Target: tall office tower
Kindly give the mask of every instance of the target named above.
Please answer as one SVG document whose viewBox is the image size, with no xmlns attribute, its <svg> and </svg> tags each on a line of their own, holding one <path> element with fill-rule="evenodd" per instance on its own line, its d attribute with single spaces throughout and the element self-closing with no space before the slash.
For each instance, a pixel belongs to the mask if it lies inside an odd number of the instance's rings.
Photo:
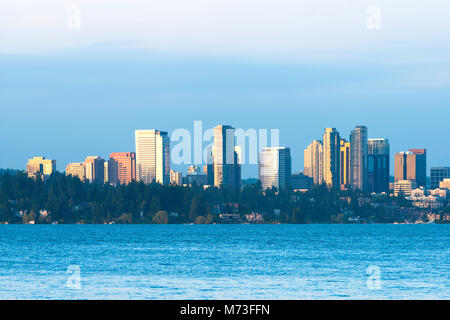
<svg viewBox="0 0 450 320">
<path fill-rule="evenodd" d="M 85 159 L 84 165 L 85 163 L 85 176 L 88 181 L 92 183 L 94 182 L 96 183 L 103 184 L 104 182 L 104 164 L 105 160 L 98 156 L 90 156 Z"/>
<path fill-rule="evenodd" d="M 326 128 L 323 137 L 323 175 L 324 181 L 329 187 L 340 188 L 340 136 L 338 132 L 335 128 Z"/>
<path fill-rule="evenodd" d="M 430 171 L 431 182 L 430 186 L 432 190 L 439 188 L 440 184 L 440 182 L 444 181 L 444 179 L 446 179 L 450 178 L 450 167 L 432 167 Z"/>
<path fill-rule="evenodd" d="M 266 148 L 263 148 L 259 155 L 259 178 L 263 190 L 274 187 L 278 189 L 278 190 L 286 188 L 289 184 L 291 173 L 291 163 L 290 148 L 282 147 L 270 147 Z"/>
<path fill-rule="evenodd" d="M 128 184 L 136 180 L 136 154 L 133 152 L 119 152 L 117 153 L 111 153 L 110 158 L 108 162 L 109 171 L 109 176 L 108 180 L 112 185 L 123 184 Z"/>
<path fill-rule="evenodd" d="M 70 176 L 77 177 L 82 181 L 84 181 L 85 177 L 85 166 L 83 162 L 79 163 L 70 163 L 70 164 L 66 166 L 66 176 Z"/>
<path fill-rule="evenodd" d="M 314 184 L 323 184 L 323 149 L 322 142 L 318 140 L 314 140 L 304 151 L 304 174 L 309 177 L 313 178 Z"/>
<path fill-rule="evenodd" d="M 367 191 L 367 164 L 368 146 L 367 148 L 368 140 L 368 134 L 366 126 L 358 126 L 351 132 L 350 139 L 350 185 L 352 189 L 358 189 L 365 192 Z"/>
<path fill-rule="evenodd" d="M 170 184 L 175 185 L 182 185 L 182 174 L 181 172 L 173 171 L 175 170 L 170 170 Z"/>
<path fill-rule="evenodd" d="M 389 193 L 390 165 L 390 145 L 388 139 L 368 139 L 368 192 L 383 193 L 381 192 Z"/>
<path fill-rule="evenodd" d="M 28 162 L 26 166 L 26 170 L 28 174 L 29 177 L 35 177 L 37 173 L 41 174 L 43 178 L 47 177 L 56 171 L 56 160 L 47 159 L 44 157 L 35 157 L 33 158 L 28 160 Z"/>
<path fill-rule="evenodd" d="M 168 184 L 170 181 L 170 140 L 166 132 L 152 129 L 154 130 L 135 130 L 136 156 L 136 165 L 137 179 L 146 183 L 150 183 L 155 180 L 157 183 L 164 184 Z"/>
<path fill-rule="evenodd" d="M 426 149 L 411 149 L 407 152 L 402 152 L 395 154 L 395 181 L 404 180 L 414 180 L 418 187 L 426 187 Z"/>
<path fill-rule="evenodd" d="M 235 151 L 235 130 L 233 127 L 225 125 L 219 125 L 214 128 L 214 145 L 213 150 L 214 178 L 214 186 L 218 187 L 223 186 L 232 186 L 238 188 L 240 187 L 240 169 L 237 162 L 237 155 Z"/>
<path fill-rule="evenodd" d="M 412 153 L 408 152 L 400 152 L 395 154 L 394 159 L 394 170 L 395 170 L 394 174 L 395 182 L 397 182 L 403 180 L 407 180 L 407 156 Z"/>
<path fill-rule="evenodd" d="M 104 184 L 108 184 L 109 182 L 109 163 L 110 162 L 106 161 L 104 163 Z"/>
<path fill-rule="evenodd" d="M 341 189 L 347 189 L 350 185 L 350 142 L 348 142 L 344 139 L 341 139 L 340 144 L 340 177 Z"/>
<path fill-rule="evenodd" d="M 411 154 L 407 158 L 407 179 L 416 181 L 418 187 L 426 187 L 426 158 L 427 154 L 426 149 L 410 149 Z"/>
</svg>

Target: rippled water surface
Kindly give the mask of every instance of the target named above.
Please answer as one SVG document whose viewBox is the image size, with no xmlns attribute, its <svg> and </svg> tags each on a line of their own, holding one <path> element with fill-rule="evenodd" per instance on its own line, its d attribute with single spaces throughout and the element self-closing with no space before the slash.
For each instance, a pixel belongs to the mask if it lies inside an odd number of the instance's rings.
<svg viewBox="0 0 450 320">
<path fill-rule="evenodd" d="M 0 299 L 426 299 L 450 299 L 450 225 L 0 225 Z"/>
</svg>

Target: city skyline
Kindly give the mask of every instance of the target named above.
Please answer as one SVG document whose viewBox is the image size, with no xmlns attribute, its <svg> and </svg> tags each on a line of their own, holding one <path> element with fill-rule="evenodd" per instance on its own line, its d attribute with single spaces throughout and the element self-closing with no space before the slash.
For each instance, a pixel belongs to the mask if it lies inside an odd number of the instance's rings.
<svg viewBox="0 0 450 320">
<path fill-rule="evenodd" d="M 433 187 L 448 176 L 447 171 L 441 171 L 447 167 L 431 167 L 429 176 L 427 170 L 427 149 L 410 149 L 406 152 L 395 152 L 394 157 L 394 167 L 391 174 L 389 161 L 390 157 L 390 149 L 389 138 L 369 138 L 367 126 L 357 126 L 351 131 L 349 143 L 335 128 L 324 128 L 323 140 L 314 140 L 304 151 L 304 170 L 297 171 L 293 170 L 289 146 L 279 146 L 265 147 L 267 137 L 262 136 L 252 142 L 258 143 L 260 150 L 258 157 L 258 178 L 266 188 L 270 185 L 280 188 L 290 184 L 289 178 L 284 178 L 284 175 L 295 175 L 299 173 L 310 178 L 314 184 L 324 184 L 340 189 L 358 189 L 367 192 L 390 192 L 389 182 L 399 182 L 409 180 L 415 181 L 418 186 L 427 187 L 429 177 Z M 135 130 L 135 152 L 114 152 L 110 154 L 110 160 L 105 160 L 99 156 L 87 156 L 85 162 L 73 162 L 66 165 L 65 172 L 91 182 L 116 184 L 121 183 L 128 183 L 134 180 L 149 183 L 154 180 L 162 184 L 172 183 L 173 177 L 181 172 L 171 169 L 172 157 L 170 135 L 166 132 L 155 129 Z M 225 185 L 239 187 L 241 178 L 242 155 L 258 146 L 252 146 L 251 131 L 237 130 L 233 126 L 221 124 L 214 127 L 212 141 L 209 145 L 204 146 L 205 140 L 194 142 L 203 156 L 194 155 L 194 159 L 199 158 L 205 162 L 184 164 L 189 166 L 187 174 L 191 176 L 188 185 L 199 178 L 202 184 L 218 186 Z M 45 176 L 56 170 L 56 160 L 40 156 L 36 156 L 28 160 L 26 171 L 33 177 L 38 170 Z M 176 146 L 177 152 L 186 153 L 185 147 L 191 144 L 181 140 Z M 287 155 L 273 156 L 276 150 L 287 150 Z M 243 135 L 249 139 L 250 146 L 243 142 Z M 245 145 L 235 145 L 239 139 Z M 288 161 L 288 164 L 281 165 L 281 161 Z M 199 173 L 205 177 L 195 178 Z M 364 181 L 360 182 L 359 177 L 363 177 Z M 324 171 L 328 170 L 328 178 Z"/>
</svg>

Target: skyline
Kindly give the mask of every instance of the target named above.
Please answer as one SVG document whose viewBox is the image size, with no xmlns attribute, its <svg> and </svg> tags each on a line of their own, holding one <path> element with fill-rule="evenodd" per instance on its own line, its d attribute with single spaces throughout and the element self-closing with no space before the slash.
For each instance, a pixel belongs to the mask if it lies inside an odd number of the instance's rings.
<svg viewBox="0 0 450 320">
<path fill-rule="evenodd" d="M 109 157 L 118 154 L 135 154 L 139 158 L 141 145 L 148 147 L 153 150 L 151 154 L 145 155 L 145 166 L 152 164 L 156 167 L 151 170 L 151 175 L 158 180 L 165 181 L 169 179 L 170 173 L 166 167 L 170 167 L 170 171 L 184 173 L 188 167 L 212 165 L 213 149 L 214 144 L 219 150 L 225 146 L 225 142 L 217 142 L 222 139 L 218 132 L 223 127 L 227 134 L 227 144 L 233 147 L 227 153 L 227 164 L 235 162 L 239 165 L 239 176 L 241 176 L 241 167 L 250 166 L 256 166 L 259 175 L 243 177 L 243 179 L 261 177 L 260 167 L 261 161 L 260 157 L 265 149 L 286 149 L 290 150 L 291 146 L 283 146 L 279 144 L 279 132 L 261 132 L 252 128 L 248 130 L 233 127 L 229 125 L 220 124 L 208 129 L 204 133 L 201 121 L 196 121 L 193 136 L 185 128 L 179 128 L 172 132 L 176 138 L 172 141 L 172 134 L 158 129 L 135 129 L 135 145 L 133 150 L 110 152 Z M 389 138 L 372 138 L 367 133 L 369 129 L 365 126 L 357 126 L 351 132 L 350 140 L 359 130 L 363 130 L 365 136 L 358 143 L 365 141 L 369 144 L 361 149 L 360 145 L 347 141 L 346 137 L 341 136 L 339 130 L 329 127 L 324 128 L 322 139 L 313 139 L 309 145 L 304 148 L 303 159 L 304 167 L 298 171 L 293 170 L 291 162 L 289 165 L 291 174 L 303 173 L 321 183 L 323 175 L 323 182 L 330 185 L 361 188 L 362 185 L 367 186 L 369 174 L 373 175 L 384 167 L 382 163 L 387 161 L 376 158 L 386 153 L 390 169 L 390 177 L 394 177 L 394 170 L 397 166 L 397 156 L 414 152 L 423 152 L 427 153 L 426 148 L 422 149 L 415 147 L 400 151 L 392 151 L 390 147 Z M 43 157 L 49 161 L 53 161 L 53 171 L 66 172 L 69 165 L 78 165 L 78 160 L 70 162 L 64 166 L 64 171 L 58 168 L 55 163 L 56 159 L 49 160 L 48 156 L 41 154 L 32 158 Z M 426 177 L 430 177 L 432 168 L 446 167 L 447 163 L 439 166 L 430 166 L 426 159 L 424 166 Z M 365 182 L 356 184 L 351 175 L 352 171 L 356 176 L 365 175 Z M 328 161 L 336 163 L 327 169 L 325 165 L 326 161 L 322 162 L 322 151 L 324 160 L 328 153 Z M 355 157 L 355 163 L 340 164 L 340 160 Z M 97 154 L 93 156 L 86 155 L 86 159 L 103 158 L 107 161 L 108 156 L 104 157 Z M 154 140 L 157 135 L 164 135 L 164 145 Z M 312 152 L 321 152 L 320 161 L 314 159 Z M 142 140 L 143 134 L 152 135 L 153 139 Z M 319 143 L 320 150 L 312 151 L 312 145 Z M 158 158 L 164 158 L 165 165 L 157 162 Z M 374 172 L 370 172 L 367 166 L 370 161 Z M 326 169 L 330 171 L 328 179 L 325 173 Z M 139 175 L 138 168 L 136 168 L 136 179 Z M 387 148 L 381 145 L 380 143 L 387 143 Z M 351 165 L 358 167 L 358 173 Z M 329 146 L 323 145 L 327 139 Z M 365 160 L 357 160 L 361 155 Z M 0 169 L 14 169 L 21 170 L 18 168 L 4 168 Z M 164 171 L 164 178 L 159 176 Z M 253 129 L 255 136 L 251 138 Z M 375 169 L 374 161 L 378 161 Z M 136 180 L 146 180 L 141 177 Z M 228 155 L 232 150 L 233 156 Z M 361 168 L 358 161 L 362 161 Z M 139 159 L 136 164 L 139 168 Z M 212 130 L 215 135 L 210 135 Z M 320 167 L 321 174 L 317 171 Z M 184 137 L 183 133 L 189 135 Z M 334 178 L 335 172 L 338 176 Z M 355 153 L 351 157 L 351 152 Z M 229 136 L 230 132 L 233 136 Z"/>
</svg>

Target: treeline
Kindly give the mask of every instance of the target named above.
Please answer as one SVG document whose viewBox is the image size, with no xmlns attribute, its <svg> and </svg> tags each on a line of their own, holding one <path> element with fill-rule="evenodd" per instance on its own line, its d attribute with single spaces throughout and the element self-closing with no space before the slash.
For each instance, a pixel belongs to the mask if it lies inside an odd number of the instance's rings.
<svg viewBox="0 0 450 320">
<path fill-rule="evenodd" d="M 260 183 L 245 185 L 241 190 L 226 188 L 205 188 L 195 185 L 191 187 L 142 183 L 138 182 L 118 186 L 91 184 L 60 173 L 55 173 L 44 181 L 31 179 L 23 172 L 11 173 L 7 172 L 0 175 L 0 222 L 17 223 L 26 223 L 32 221 L 36 223 L 172 223 L 221 223 L 219 213 L 233 213 L 242 217 L 253 212 L 263 213 L 265 223 L 342 223 L 348 221 L 347 216 L 348 212 L 360 217 L 362 221 L 387 222 L 381 210 L 367 206 L 359 207 L 357 199 L 360 195 L 349 191 L 343 192 L 329 189 L 324 186 L 318 186 L 305 193 L 283 190 L 278 192 L 274 189 L 262 192 Z"/>
</svg>

